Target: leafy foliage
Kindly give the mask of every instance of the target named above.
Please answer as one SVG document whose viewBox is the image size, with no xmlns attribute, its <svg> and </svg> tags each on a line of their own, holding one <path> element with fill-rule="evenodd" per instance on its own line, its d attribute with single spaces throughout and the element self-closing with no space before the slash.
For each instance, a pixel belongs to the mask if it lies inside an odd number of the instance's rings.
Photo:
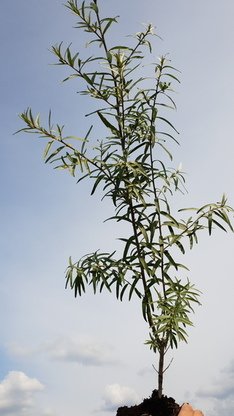
<svg viewBox="0 0 234 416">
<path fill-rule="evenodd" d="M 90 44 L 96 44 L 100 49 L 99 55 L 82 60 L 79 52 L 72 52 L 71 46 L 65 47 L 61 43 L 52 47 L 52 51 L 57 59 L 58 64 L 69 68 L 73 71 L 65 80 L 77 78 L 83 82 L 84 88 L 81 92 L 100 102 L 102 107 L 92 112 L 107 131 L 107 137 L 96 143 L 94 150 L 89 147 L 90 128 L 85 137 L 79 140 L 80 146 L 73 146 L 73 137 L 63 136 L 63 126 L 51 124 L 51 113 L 47 129 L 41 125 L 39 116 L 34 117 L 30 108 L 20 115 L 26 126 L 21 131 L 36 134 L 48 140 L 44 153 L 45 161 L 54 164 L 56 168 L 67 169 L 74 176 L 78 176 L 78 181 L 88 177 L 93 181 L 92 194 L 101 187 L 104 198 L 111 198 L 114 209 L 113 221 L 124 222 L 131 226 L 131 233 L 124 238 L 122 255 L 116 259 L 116 253 L 103 253 L 97 252 L 86 255 L 75 263 L 70 259 L 66 275 L 66 285 L 73 289 L 76 296 L 81 296 L 85 292 L 87 285 L 91 285 L 94 292 L 113 291 L 118 299 L 137 297 L 141 303 L 143 317 L 149 327 L 150 337 L 147 343 L 155 352 L 159 352 L 159 393 L 162 393 L 164 366 L 164 357 L 168 349 L 177 347 L 179 341 L 187 341 L 186 328 L 192 324 L 190 317 L 194 304 L 199 303 L 199 291 L 187 279 L 184 283 L 181 271 L 187 267 L 177 261 L 177 254 L 186 252 L 188 245 L 192 248 L 198 241 L 200 231 L 207 230 L 210 235 L 215 227 L 233 230 L 229 216 L 234 210 L 229 207 L 225 195 L 220 202 L 208 204 L 200 208 L 189 209 L 193 215 L 186 219 L 175 218 L 171 209 L 172 197 L 184 187 L 185 179 L 180 169 L 167 168 L 164 159 L 173 159 L 168 144 L 171 140 L 178 143 L 176 129 L 164 113 L 176 107 L 173 97 L 173 85 L 178 82 L 178 72 L 164 55 L 154 66 L 150 78 L 141 76 L 144 60 L 145 47 L 152 53 L 151 39 L 155 35 L 153 25 L 148 25 L 143 31 L 136 34 L 134 38 L 135 46 L 119 45 L 109 47 L 106 36 L 112 25 L 117 23 L 117 17 L 109 17 L 101 18 L 97 0 L 89 3 L 84 0 L 81 4 L 76 0 L 67 0 L 66 7 L 72 11 L 77 19 L 76 27 L 85 31 L 91 36 Z"/>
</svg>

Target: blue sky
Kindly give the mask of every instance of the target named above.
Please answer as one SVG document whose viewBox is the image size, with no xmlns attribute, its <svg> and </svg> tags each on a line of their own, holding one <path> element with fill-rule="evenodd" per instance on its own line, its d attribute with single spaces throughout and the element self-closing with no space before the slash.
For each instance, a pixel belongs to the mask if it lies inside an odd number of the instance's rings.
<svg viewBox="0 0 234 416">
<path fill-rule="evenodd" d="M 88 125 L 84 115 L 91 108 L 87 98 L 78 96 L 79 85 L 74 81 L 62 85 L 61 81 L 67 73 L 59 67 L 48 65 L 55 61 L 48 49 L 57 42 L 72 43 L 78 50 L 83 48 L 84 36 L 71 27 L 75 24 L 74 18 L 64 7 L 61 0 L 23 0 L 2 3 L 0 20 L 2 64 L 0 70 L 1 110 L 1 150 L 0 154 L 1 184 L 1 220 L 0 347 L 0 413 L 4 416 L 37 416 L 113 415 L 119 405 L 134 402 L 150 394 L 154 386 L 156 375 L 152 369 L 154 357 L 143 344 L 148 333 L 136 304 L 119 303 L 109 295 L 95 296 L 90 293 L 80 299 L 74 299 L 72 292 L 64 290 L 64 273 L 69 255 L 77 259 L 87 252 L 97 249 L 115 248 L 120 230 L 110 223 L 102 224 L 110 212 L 110 207 L 95 196 L 90 199 L 88 182 L 77 185 L 75 180 L 66 173 L 55 171 L 42 160 L 43 144 L 34 136 L 12 134 L 23 126 L 17 115 L 29 106 L 45 120 L 51 107 L 54 121 L 66 125 L 67 134 L 83 135 Z M 172 117 L 180 134 L 181 147 L 175 150 L 175 165 L 182 163 L 187 175 L 188 195 L 181 196 L 180 206 L 197 206 L 219 200 L 224 191 L 228 196 L 230 205 L 234 206 L 233 173 L 234 53 L 233 1 L 145 0 L 132 0 L 116 2 L 99 0 L 104 15 L 120 15 L 120 24 L 113 29 L 113 42 L 140 30 L 142 23 L 153 22 L 164 41 L 155 40 L 153 60 L 161 54 L 169 53 L 174 66 L 181 70 L 181 84 L 177 89 L 176 99 L 178 110 Z M 233 415 L 234 408 L 233 299 L 233 235 L 217 231 L 212 238 L 203 235 L 198 246 L 184 260 L 191 270 L 189 277 L 202 291 L 202 306 L 196 311 L 188 345 L 181 345 L 179 350 L 173 352 L 174 361 L 166 376 L 165 393 L 174 396 L 177 402 L 189 401 L 203 409 L 206 416 Z"/>
</svg>

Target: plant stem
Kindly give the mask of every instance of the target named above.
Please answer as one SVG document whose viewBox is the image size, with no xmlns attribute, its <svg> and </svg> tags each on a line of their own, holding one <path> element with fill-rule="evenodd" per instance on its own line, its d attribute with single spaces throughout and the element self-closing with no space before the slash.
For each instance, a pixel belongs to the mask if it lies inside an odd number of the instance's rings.
<svg viewBox="0 0 234 416">
<path fill-rule="evenodd" d="M 162 396 L 163 386 L 164 368 L 165 349 L 165 345 L 163 341 L 159 349 L 159 355 L 158 372 L 158 397 L 161 398 Z"/>
</svg>

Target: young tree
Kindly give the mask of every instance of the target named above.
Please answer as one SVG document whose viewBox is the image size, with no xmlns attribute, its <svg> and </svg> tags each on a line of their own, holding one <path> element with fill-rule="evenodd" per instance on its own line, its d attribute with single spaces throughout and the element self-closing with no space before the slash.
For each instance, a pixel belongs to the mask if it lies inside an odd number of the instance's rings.
<svg viewBox="0 0 234 416">
<path fill-rule="evenodd" d="M 106 290 L 114 293 L 118 299 L 137 297 L 141 305 L 143 317 L 149 328 L 149 340 L 145 342 L 158 354 L 158 393 L 160 398 L 163 390 L 163 378 L 165 370 L 165 355 L 169 348 L 177 347 L 179 341 L 187 341 L 186 328 L 192 324 L 190 317 L 194 304 L 199 302 L 199 292 L 189 280 L 183 278 L 183 270 L 187 267 L 176 259 L 197 243 L 200 230 L 207 230 L 210 235 L 214 227 L 233 230 L 229 217 L 233 210 L 228 204 L 224 195 L 220 202 L 207 204 L 198 209 L 193 207 L 193 215 L 182 219 L 175 217 L 173 206 L 173 196 L 184 187 L 185 179 L 181 169 L 167 168 L 164 155 L 171 161 L 172 157 L 167 144 L 170 140 L 178 143 L 176 138 L 177 130 L 164 114 L 165 110 L 175 108 L 172 85 L 178 82 L 177 73 L 165 56 L 160 58 L 158 63 L 154 64 L 150 77 L 138 75 L 145 71 L 143 65 L 146 49 L 152 52 L 151 38 L 155 35 L 152 24 L 134 36 L 134 45 L 109 46 L 107 36 L 113 24 L 117 22 L 117 17 L 101 17 L 97 0 L 89 2 L 83 1 L 80 5 L 77 0 L 68 0 L 65 6 L 75 14 L 78 21 L 76 27 L 87 32 L 91 37 L 90 43 L 97 45 L 102 52 L 83 60 L 79 52 L 73 52 L 70 46 L 64 48 L 62 43 L 52 47 L 52 51 L 58 59 L 57 63 L 72 69 L 72 74 L 65 79 L 77 78 L 85 86 L 81 92 L 100 102 L 101 106 L 89 114 L 97 118 L 107 130 L 108 136 L 101 141 L 97 140 L 94 149 L 91 146 L 91 127 L 78 148 L 73 144 L 72 137 L 63 136 L 63 127 L 51 125 L 51 113 L 47 128 L 41 125 L 39 116 L 34 116 L 30 108 L 20 115 L 26 126 L 19 131 L 34 133 L 48 140 L 45 150 L 45 162 L 55 163 L 56 168 L 67 169 L 73 176 L 78 175 L 78 182 L 89 177 L 93 182 L 91 196 L 100 186 L 103 192 L 103 198 L 109 198 L 113 204 L 113 215 L 110 219 L 117 222 L 123 222 L 130 226 L 131 232 L 122 238 L 123 250 L 119 257 L 114 253 L 96 251 L 83 257 L 74 263 L 70 258 L 66 276 L 66 286 L 70 286 L 76 296 L 84 295 L 87 285 L 91 285 L 94 292 Z M 184 214 L 185 209 L 178 210 Z"/>
</svg>

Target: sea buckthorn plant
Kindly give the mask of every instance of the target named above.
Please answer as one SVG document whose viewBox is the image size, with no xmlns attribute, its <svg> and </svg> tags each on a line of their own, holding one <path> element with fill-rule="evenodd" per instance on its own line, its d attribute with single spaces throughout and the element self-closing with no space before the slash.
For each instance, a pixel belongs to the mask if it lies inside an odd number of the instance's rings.
<svg viewBox="0 0 234 416">
<path fill-rule="evenodd" d="M 146 342 L 157 355 L 158 395 L 162 396 L 166 352 L 177 347 L 180 341 L 187 341 L 187 329 L 192 323 L 190 315 L 195 304 L 199 303 L 199 292 L 184 274 L 186 266 L 177 259 L 198 241 L 199 233 L 203 230 L 211 234 L 216 226 L 223 230 L 232 229 L 230 214 L 234 212 L 223 195 L 220 202 L 207 204 L 199 208 L 193 208 L 190 215 L 183 209 L 174 214 L 173 197 L 184 188 L 185 178 L 182 170 L 168 167 L 167 161 L 172 161 L 172 155 L 169 149 L 171 140 L 177 143 L 177 130 L 165 114 L 176 107 L 173 97 L 173 88 L 178 82 L 178 73 L 165 55 L 152 66 L 144 65 L 152 48 L 152 42 L 155 38 L 154 28 L 150 24 L 123 45 L 109 45 L 112 26 L 118 22 L 118 17 L 102 17 L 98 0 L 89 1 L 68 0 L 65 5 L 75 16 L 77 21 L 76 28 L 87 32 L 92 49 L 98 53 L 82 60 L 82 53 L 74 51 L 71 45 L 65 46 L 61 43 L 51 48 L 58 64 L 66 67 L 72 72 L 65 80 L 74 79 L 82 88 L 81 92 L 97 102 L 89 115 L 96 118 L 106 132 L 106 137 L 100 140 L 99 133 L 90 127 L 85 137 L 80 142 L 64 135 L 62 126 L 52 124 L 50 114 L 47 128 L 41 124 L 39 115 L 35 116 L 30 108 L 20 115 L 25 125 L 20 131 L 34 133 L 47 140 L 44 156 L 46 161 L 54 164 L 56 168 L 67 170 L 80 181 L 86 179 L 93 181 L 91 195 L 98 189 L 102 191 L 103 198 L 108 198 L 113 203 L 113 215 L 110 219 L 118 223 L 126 223 L 126 236 L 122 238 L 122 253 L 96 251 L 81 258 L 75 262 L 70 258 L 66 274 L 66 287 L 70 287 L 76 296 L 82 296 L 90 284 L 94 293 L 108 291 L 121 301 L 126 297 L 130 300 L 134 297 L 138 298 L 143 317 L 149 330 L 149 338 Z"/>
</svg>

